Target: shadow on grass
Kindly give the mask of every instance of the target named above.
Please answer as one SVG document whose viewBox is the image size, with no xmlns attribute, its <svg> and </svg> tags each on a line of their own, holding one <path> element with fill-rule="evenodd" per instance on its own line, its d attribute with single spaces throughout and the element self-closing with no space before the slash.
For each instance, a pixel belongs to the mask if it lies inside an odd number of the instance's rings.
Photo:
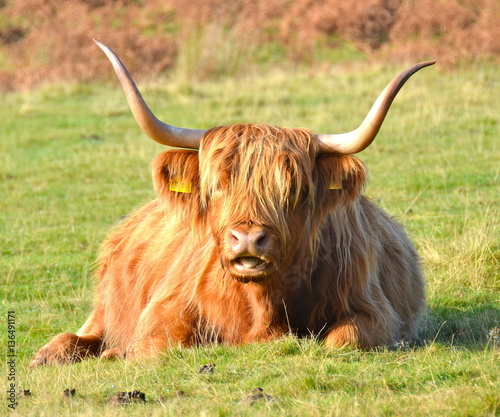
<svg viewBox="0 0 500 417">
<path fill-rule="evenodd" d="M 427 345 L 430 343 L 439 343 L 448 346 L 461 346 L 475 350 L 482 350 L 488 347 L 500 347 L 500 309 L 492 303 L 475 307 L 464 308 L 444 307 L 434 307 L 429 309 L 423 321 L 421 332 L 419 339 L 422 345 Z"/>
</svg>

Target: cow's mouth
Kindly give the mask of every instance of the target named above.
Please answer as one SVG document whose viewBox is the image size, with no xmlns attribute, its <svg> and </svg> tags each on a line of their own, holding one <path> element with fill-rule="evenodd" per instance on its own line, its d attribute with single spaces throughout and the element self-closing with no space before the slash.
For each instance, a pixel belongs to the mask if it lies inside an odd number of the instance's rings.
<svg viewBox="0 0 500 417">
<path fill-rule="evenodd" d="M 271 263 L 268 261 L 262 258 L 254 256 L 240 256 L 230 261 L 230 269 L 233 275 L 237 279 L 242 282 L 253 281 L 259 281 L 265 278 L 266 273 L 268 272 L 271 267 Z"/>
<path fill-rule="evenodd" d="M 236 258 L 233 262 L 234 267 L 238 270 L 243 271 L 259 271 L 266 268 L 268 262 L 258 257 L 250 256 L 243 256 Z"/>
</svg>

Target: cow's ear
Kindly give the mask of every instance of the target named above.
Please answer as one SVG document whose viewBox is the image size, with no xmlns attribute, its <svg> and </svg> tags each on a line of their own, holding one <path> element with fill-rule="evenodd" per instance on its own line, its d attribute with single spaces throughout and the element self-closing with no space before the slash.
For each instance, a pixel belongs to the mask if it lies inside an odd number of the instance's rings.
<svg viewBox="0 0 500 417">
<path fill-rule="evenodd" d="M 330 202 L 335 203 L 348 203 L 354 201 L 361 193 L 367 178 L 367 172 L 365 166 L 357 157 L 349 155 L 330 154 L 328 155 L 320 155 L 316 161 L 318 169 L 318 195 Z"/>
<path fill-rule="evenodd" d="M 156 156 L 152 163 L 152 173 L 155 190 L 159 198 L 165 202 L 173 202 L 177 204 L 198 200 L 199 192 L 199 177 L 198 152 L 187 150 L 169 150 Z"/>
</svg>

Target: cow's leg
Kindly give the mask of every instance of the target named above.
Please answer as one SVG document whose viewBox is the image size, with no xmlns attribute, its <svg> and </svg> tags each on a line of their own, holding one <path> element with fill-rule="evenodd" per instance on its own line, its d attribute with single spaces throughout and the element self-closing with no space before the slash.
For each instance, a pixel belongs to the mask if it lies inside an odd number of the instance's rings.
<svg viewBox="0 0 500 417">
<path fill-rule="evenodd" d="M 125 355 L 127 359 L 142 359 L 154 357 L 172 345 L 181 345 L 187 347 L 193 345 L 192 340 L 189 336 L 190 332 L 187 327 L 182 326 L 182 330 L 177 324 L 174 329 L 164 325 L 164 323 L 158 323 L 158 328 L 154 331 L 144 333 L 134 342 L 127 348 Z"/>
<path fill-rule="evenodd" d="M 50 342 L 37 351 L 34 358 L 28 367 L 34 367 L 44 365 L 68 363 L 77 362 L 89 356 L 96 356 L 100 354 L 103 348 L 103 334 L 102 311 L 98 310 L 94 311 L 82 327 L 77 334 L 66 333 L 62 333 L 53 338 Z"/>
<path fill-rule="evenodd" d="M 119 347 L 115 348 L 112 348 L 106 349 L 100 354 L 100 358 L 103 359 L 124 359 L 126 356 L 126 348 L 124 347 Z"/>
<path fill-rule="evenodd" d="M 379 346 L 390 346 L 395 342 L 394 338 L 394 334 L 399 324 L 397 320 L 383 320 L 380 318 L 376 318 L 365 315 L 356 315 L 340 321 L 331 327 L 328 331 L 325 338 L 325 344 L 330 347 L 336 347 L 351 346 L 359 348 L 371 348 Z"/>
<path fill-rule="evenodd" d="M 93 335 L 89 335 L 79 336 L 75 334 L 67 333 L 61 333 L 55 337 L 38 351 L 29 366 L 32 367 L 43 365 L 57 364 L 77 362 L 86 357 L 98 355 L 101 349 L 102 341 L 100 337 Z"/>
</svg>

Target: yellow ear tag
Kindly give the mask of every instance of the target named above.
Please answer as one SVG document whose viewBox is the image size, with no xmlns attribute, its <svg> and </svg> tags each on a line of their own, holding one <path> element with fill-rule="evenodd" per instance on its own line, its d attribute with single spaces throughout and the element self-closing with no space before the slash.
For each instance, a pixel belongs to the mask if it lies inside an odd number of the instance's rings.
<svg viewBox="0 0 500 417">
<path fill-rule="evenodd" d="M 177 177 L 173 177 L 172 179 L 171 177 L 169 189 L 171 191 L 183 193 L 191 193 L 192 191 L 192 183 L 187 181 L 183 181 L 182 179 Z"/>
<path fill-rule="evenodd" d="M 342 189 L 342 187 L 341 183 L 337 183 L 331 182 L 328 188 L 331 190 L 340 189 Z"/>
</svg>

